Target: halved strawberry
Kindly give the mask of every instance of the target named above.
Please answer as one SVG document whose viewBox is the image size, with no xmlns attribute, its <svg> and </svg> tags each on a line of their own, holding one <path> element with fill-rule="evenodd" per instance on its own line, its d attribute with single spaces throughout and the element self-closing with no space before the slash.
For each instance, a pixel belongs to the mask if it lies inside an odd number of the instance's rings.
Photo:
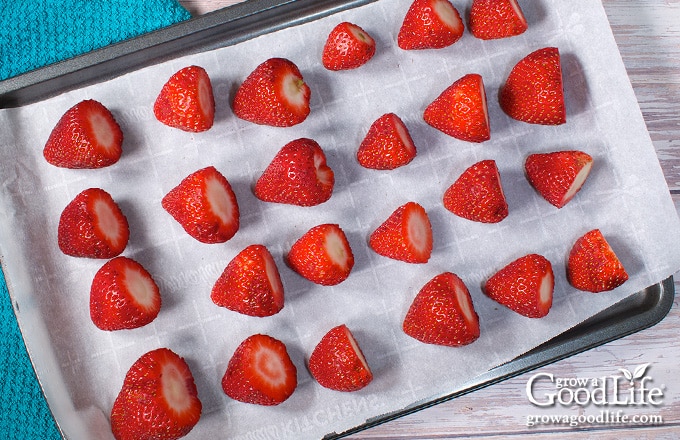
<svg viewBox="0 0 680 440">
<path fill-rule="evenodd" d="M 408 335 L 424 343 L 455 347 L 470 344 L 480 337 L 479 318 L 474 308 L 470 294 L 465 284 L 457 275 L 450 272 L 444 272 L 434 277 L 420 289 L 409 308 L 402 325 L 403 331 Z"/>
<path fill-rule="evenodd" d="M 599 229 L 594 229 L 581 236 L 574 244 L 569 254 L 567 268 L 567 277 L 571 285 L 577 289 L 596 293 L 611 290 L 625 283 L 628 279 L 628 275 L 623 265 Z"/>
<path fill-rule="evenodd" d="M 297 386 L 297 370 L 290 357 L 284 343 L 270 336 L 262 334 L 255 334 L 245 339 L 236 350 L 230 360 L 222 380 L 223 391 L 231 398 L 242 402 L 268 406 L 278 405 L 288 399 L 293 393 Z"/>
<path fill-rule="evenodd" d="M 538 254 L 528 254 L 513 261 L 497 272 L 485 283 L 484 290 L 487 295 L 499 303 L 524 316 L 532 318 L 539 318 L 547 315 L 552 305 L 554 286 L 554 275 L 550 261 Z"/>
<path fill-rule="evenodd" d="M 239 87 L 235 95 L 232 105 L 235 115 L 240 118 L 257 124 L 284 127 L 296 125 L 304 121 L 310 113 L 310 89 L 304 80 L 297 66 L 289 60 L 281 58 L 271 58 L 259 65 L 245 80 Z"/>
<path fill-rule="evenodd" d="M 363 65 L 369 61 L 375 54 L 376 46 L 374 39 L 364 30 L 355 24 L 348 22 L 342 22 L 335 27 L 330 33 L 324 46 L 322 54 L 322 63 L 326 69 L 335 71 L 342 70 L 354 69 Z"/>
<path fill-rule="evenodd" d="M 122 388 L 114 402 L 110 416 L 111 426 L 114 437 L 119 440 L 162 439 L 176 439 L 186 436 L 200 420 L 202 407 L 192 373 L 185 360 L 168 348 L 159 348 L 142 355 L 130 368 L 125 377 Z"/>
<path fill-rule="evenodd" d="M 346 325 L 342 324 L 331 329 L 325 334 L 315 347 L 308 361 L 309 371 L 319 384 L 326 388 L 338 391 L 350 392 L 364 388 L 372 381 L 373 375 L 367 362 L 354 336 Z"/>
<path fill-rule="evenodd" d="M 452 45 L 461 38 L 464 32 L 464 24 L 456 8 L 447 0 L 414 0 L 406 13 L 398 34 L 397 41 L 399 48 L 406 50 L 431 49 L 439 49 Z"/>
<path fill-rule="evenodd" d="M 408 202 L 395 210 L 369 237 L 369 246 L 378 254 L 394 259 L 411 263 L 426 263 L 430 258 L 433 246 L 432 228 L 426 210 L 416 202 Z"/>
<path fill-rule="evenodd" d="M 130 231 L 126 217 L 109 193 L 99 188 L 89 188 L 78 194 L 64 209 L 61 214 L 58 227 L 58 246 L 64 254 L 77 257 L 109 259 L 121 254 L 127 245 Z"/>
<path fill-rule="evenodd" d="M 183 228 L 191 236 L 202 243 L 222 243 L 232 238 L 239 229 L 240 215 L 236 197 L 227 179 L 212 165 L 190 174 L 164 196 L 162 200 L 162 206 Z"/>
<path fill-rule="evenodd" d="M 558 49 L 554 47 L 548 47 L 532 52 L 517 63 L 511 71 L 506 81 L 499 91 L 499 104 L 506 114 L 517 120 L 533 124 L 552 125 L 558 125 L 566 123 L 566 118 L 560 54 Z"/>
<path fill-rule="evenodd" d="M 287 261 L 290 267 L 301 276 L 317 284 L 329 286 L 338 284 L 348 277 L 354 265 L 354 257 L 351 248 L 343 230 L 336 224 L 322 224 L 312 228 L 297 240 L 291 248 L 287 256 Z"/>
<path fill-rule="evenodd" d="M 480 143 L 490 139 L 490 128 L 485 89 L 482 77 L 478 74 L 467 74 L 456 81 L 442 92 L 425 110 L 423 116 L 426 123 L 435 128 L 455 138 L 467 141 Z"/>
<path fill-rule="evenodd" d="M 500 176 L 495 160 L 484 160 L 474 164 L 465 170 L 458 178 L 445 192 L 443 199 L 443 203 L 446 209 L 459 216 L 469 220 L 486 223 L 498 223 L 508 216 L 508 207 L 501 184 Z"/>
<path fill-rule="evenodd" d="M 364 168 L 383 170 L 391 170 L 405 165 L 411 162 L 416 156 L 416 147 L 406 126 L 400 118 L 395 113 L 389 113 L 381 116 L 371 125 L 357 152 L 357 160 Z"/>
<path fill-rule="evenodd" d="M 123 132 L 110 111 L 101 103 L 95 100 L 89 99 L 80 102 L 65 112 L 53 129 L 43 149 L 43 154 L 48 163 L 60 167 L 74 169 L 89 169 L 102 168 L 116 163 L 122 155 Z"/>
<path fill-rule="evenodd" d="M 327 201 L 331 197 L 335 182 L 333 170 L 326 164 L 326 157 L 322 149 L 316 141 L 306 138 L 301 138 L 292 141 L 282 147 L 257 181 L 254 188 L 254 195 L 262 201 L 289 204 L 300 206 L 314 206 Z"/>
<path fill-rule="evenodd" d="M 588 176 L 592 167 L 593 161 L 592 157 L 585 152 L 572 150 L 541 153 L 529 155 L 525 162 L 525 170 L 528 180 L 541 196 L 557 208 L 561 208 L 571 200 L 581 188 Z"/>
<path fill-rule="evenodd" d="M 156 318 L 161 308 L 161 297 L 159 289 L 150 273 L 139 262 L 123 256 L 119 256 L 105 263 L 96 273 L 91 284 L 90 299 L 90 314 L 92 322 L 100 329 L 109 331 L 138 328 L 148 324 Z"/>
<path fill-rule="evenodd" d="M 277 266 L 269 250 L 264 245 L 254 244 L 245 248 L 230 261 L 214 285 L 211 292 L 211 299 L 217 305 L 246 315 L 262 317 L 276 314 L 284 307 L 284 293 L 283 286 Z"/>
<path fill-rule="evenodd" d="M 153 109 L 155 117 L 163 124 L 189 132 L 202 132 L 211 128 L 214 122 L 215 104 L 211 81 L 205 69 L 199 66 L 192 65 L 179 70 L 165 83 L 155 101 Z"/>
<path fill-rule="evenodd" d="M 517 0 L 473 0 L 470 11 L 469 22 L 469 27 L 471 34 L 477 38 L 485 40 L 505 38 L 522 34 L 527 30 L 528 26 L 527 22 Z"/>
</svg>

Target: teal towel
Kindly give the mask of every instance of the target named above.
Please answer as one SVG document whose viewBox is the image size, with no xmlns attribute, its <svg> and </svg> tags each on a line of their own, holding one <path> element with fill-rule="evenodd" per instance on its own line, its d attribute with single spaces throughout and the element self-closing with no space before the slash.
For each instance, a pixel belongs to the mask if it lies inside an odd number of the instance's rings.
<svg viewBox="0 0 680 440">
<path fill-rule="evenodd" d="M 10 77 L 172 24 L 190 18 L 189 13 L 175 0 L 1 0 L 0 9 L 0 80 Z M 60 435 L 42 394 L 26 351 L 11 304 L 4 277 L 0 270 L 0 431 L 2 439 L 15 440 L 46 440 L 59 439 Z"/>
</svg>

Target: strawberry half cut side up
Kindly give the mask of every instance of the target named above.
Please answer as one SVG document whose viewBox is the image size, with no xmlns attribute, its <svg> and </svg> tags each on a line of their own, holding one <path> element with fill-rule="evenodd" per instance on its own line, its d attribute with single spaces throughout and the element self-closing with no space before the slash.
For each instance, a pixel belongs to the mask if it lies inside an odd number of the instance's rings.
<svg viewBox="0 0 680 440">
<path fill-rule="evenodd" d="M 101 103 L 92 99 L 82 101 L 71 108 L 62 116 L 53 129 L 43 149 L 43 154 L 47 162 L 58 167 L 74 169 L 94 169 L 106 167 L 118 162 L 122 154 L 123 132 L 110 111 Z"/>
<path fill-rule="evenodd" d="M 309 371 L 318 383 L 326 388 L 338 391 L 349 392 L 356 391 L 365 387 L 373 380 L 373 375 L 364 355 L 352 333 L 346 325 L 342 324 L 333 328 L 326 333 L 315 347 L 309 359 L 308 364 Z"/>
<path fill-rule="evenodd" d="M 192 65 L 184 68 L 175 73 L 163 86 L 154 104 L 153 111 L 157 120 L 168 126 L 189 132 L 203 132 L 211 128 L 214 122 L 215 104 L 212 85 L 209 77 L 205 69 L 199 66 Z"/>
<path fill-rule="evenodd" d="M 284 289 L 277 266 L 269 250 L 264 245 L 254 244 L 245 248 L 230 261 L 214 285 L 211 292 L 211 299 L 217 305 L 245 315 L 262 317 L 271 316 L 279 312 L 284 307 Z"/>
<path fill-rule="evenodd" d="M 322 63 L 326 69 L 334 71 L 354 69 L 366 64 L 374 55 L 376 50 L 376 45 L 374 39 L 363 29 L 355 24 L 347 22 L 342 22 L 335 27 L 330 33 L 324 46 L 322 54 Z"/>
<path fill-rule="evenodd" d="M 334 171 L 327 165 L 325 153 L 316 141 L 306 138 L 301 138 L 292 141 L 282 147 L 257 181 L 254 187 L 254 193 L 257 198 L 263 201 L 301 206 L 314 206 L 326 202 L 332 195 L 335 182 Z"/>
<path fill-rule="evenodd" d="M 357 153 L 357 159 L 360 165 L 368 169 L 385 170 L 395 169 L 410 163 L 415 157 L 417 153 L 415 144 L 404 122 L 394 112 L 383 115 L 373 122 L 361 143 Z"/>
<path fill-rule="evenodd" d="M 447 0 L 414 0 L 406 13 L 397 37 L 397 45 L 404 50 L 439 49 L 450 46 L 459 40 L 464 32 L 464 24 L 456 8 Z"/>
<path fill-rule="evenodd" d="M 596 293 L 616 289 L 628 280 L 628 274 L 618 257 L 599 229 L 594 229 L 581 236 L 574 244 L 569 254 L 567 266 L 567 277 L 570 284 L 577 289 Z"/>
<path fill-rule="evenodd" d="M 525 17 L 517 1 L 518 0 L 473 0 L 470 10 L 469 21 L 469 28 L 472 35 L 477 38 L 486 40 L 506 38 L 522 34 L 529 28 Z"/>
<path fill-rule="evenodd" d="M 96 273 L 91 286 L 90 299 L 90 314 L 92 322 L 100 329 L 109 331 L 138 328 L 148 324 L 156 318 L 161 308 L 161 297 L 159 289 L 151 275 L 139 262 L 123 256 L 118 256 L 104 264 Z"/>
<path fill-rule="evenodd" d="M 408 202 L 395 210 L 369 237 L 369 246 L 377 253 L 386 257 L 410 263 L 425 263 L 429 260 L 433 247 L 433 237 L 431 224 L 426 211 L 422 206 L 414 202 Z"/>
<path fill-rule="evenodd" d="M 480 143 L 490 139 L 490 127 L 486 96 L 482 77 L 478 74 L 467 74 L 455 82 L 441 93 L 425 110 L 423 116 L 426 123 L 452 137 L 466 141 Z"/>
<path fill-rule="evenodd" d="M 322 224 L 312 228 L 296 241 L 291 248 L 287 256 L 288 265 L 301 276 L 314 283 L 327 286 L 339 284 L 349 276 L 354 264 L 354 257 L 349 243 L 343 230 L 336 224 Z"/>
<path fill-rule="evenodd" d="M 203 243 L 224 243 L 233 237 L 239 229 L 240 219 L 239 209 L 236 197 L 227 179 L 212 166 L 208 166 L 191 174 L 181 181 L 179 185 L 168 192 L 162 199 L 162 206 L 183 228 L 190 236 Z"/>
<path fill-rule="evenodd" d="M 512 262 L 497 272 L 485 283 L 484 290 L 487 295 L 497 302 L 522 315 L 531 318 L 540 318 L 547 315 L 552 305 L 554 286 L 554 275 L 550 261 L 538 254 L 529 254 Z"/>
<path fill-rule="evenodd" d="M 127 219 L 110 194 L 99 188 L 89 188 L 78 194 L 64 209 L 61 214 L 58 227 L 58 246 L 64 254 L 77 257 L 104 259 L 112 258 L 121 254 L 127 245 L 130 233 Z"/>
<path fill-rule="evenodd" d="M 290 357 L 284 343 L 270 336 L 262 334 L 255 334 L 244 340 L 235 351 L 229 362 L 225 373 L 222 379 L 222 388 L 226 395 L 241 402 L 269 406 L 279 405 L 290 397 L 297 387 L 297 370 Z"/>
<path fill-rule="evenodd" d="M 474 164 L 465 170 L 458 178 L 445 192 L 443 198 L 443 203 L 446 209 L 460 217 L 473 221 L 485 223 L 498 223 L 508 216 L 508 207 L 502 187 L 499 172 L 494 160 L 484 160 Z"/>
<path fill-rule="evenodd" d="M 506 81 L 499 91 L 499 98 L 500 106 L 507 115 L 514 119 L 528 123 L 546 125 L 558 125 L 566 123 L 566 114 L 562 76 L 561 61 L 559 50 L 554 47 L 548 47 L 532 52 L 517 63 L 512 69 Z"/>
<path fill-rule="evenodd" d="M 311 92 L 298 68 L 292 61 L 282 58 L 271 58 L 259 65 L 244 81 L 239 87 L 232 103 L 232 109 L 236 116 L 241 119 L 262 125 L 281 127 L 289 127 L 302 123 L 310 113 L 310 98 Z"/>
<path fill-rule="evenodd" d="M 406 334 L 423 343 L 454 347 L 467 345 L 478 339 L 480 335 L 479 317 L 475 311 L 469 291 L 463 281 L 456 275 L 450 272 L 445 272 L 436 276 L 423 286 L 414 299 L 406 315 L 402 325 L 403 330 Z"/>
<path fill-rule="evenodd" d="M 573 150 L 544 153 L 537 153 L 528 156 L 525 162 L 525 172 L 529 182 L 543 198 L 556 207 L 561 208 L 574 198 L 585 182 L 593 165 L 593 158 L 585 152 Z"/>
<path fill-rule="evenodd" d="M 122 388 L 114 402 L 110 416 L 112 432 L 117 440 L 163 439 L 178 439 L 187 435 L 200 420 L 202 408 L 193 376 L 185 360 L 168 348 L 159 348 L 142 355 L 130 368 L 125 377 Z"/>
</svg>

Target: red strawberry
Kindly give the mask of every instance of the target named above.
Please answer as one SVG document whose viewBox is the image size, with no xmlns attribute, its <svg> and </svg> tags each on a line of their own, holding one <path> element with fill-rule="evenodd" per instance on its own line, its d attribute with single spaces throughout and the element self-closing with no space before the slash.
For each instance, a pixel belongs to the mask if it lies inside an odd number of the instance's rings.
<svg viewBox="0 0 680 440">
<path fill-rule="evenodd" d="M 123 256 L 119 256 L 109 261 L 102 266 L 95 275 L 91 286 L 90 297 L 90 315 L 93 322 L 99 329 L 111 331 L 115 330 L 139 328 L 153 321 L 159 313 L 161 306 L 161 297 L 158 286 L 148 271 L 140 264 L 134 260 Z"/>
<path fill-rule="evenodd" d="M 235 115 L 240 118 L 257 124 L 281 127 L 288 127 L 304 122 L 310 111 L 310 90 L 303 78 L 297 66 L 289 60 L 280 58 L 273 58 L 265 61 L 254 70 L 238 88 L 232 105 Z"/>
<path fill-rule="evenodd" d="M 456 81 L 439 95 L 426 109 L 423 116 L 426 123 L 435 128 L 455 138 L 471 142 L 482 142 L 490 139 L 490 128 L 485 90 L 482 77 L 478 74 L 468 74 Z"/>
<path fill-rule="evenodd" d="M 470 294 L 464 282 L 455 274 L 449 272 L 445 272 L 436 276 L 423 286 L 411 304 L 402 325 L 403 331 L 408 335 L 424 343 L 455 347 L 469 344 L 479 338 L 480 329 L 478 316 L 474 309 Z"/>
<path fill-rule="evenodd" d="M 566 123 L 566 114 L 562 78 L 560 55 L 558 49 L 554 47 L 547 47 L 531 53 L 521 60 L 514 66 L 499 93 L 500 106 L 509 116 L 517 120 L 533 124 L 552 125 L 558 125 Z"/>
<path fill-rule="evenodd" d="M 581 151 L 558 151 L 544 154 L 533 154 L 527 157 L 525 164 L 525 169 L 527 177 L 532 186 L 549 202 L 558 208 L 562 207 L 572 199 L 580 189 L 586 180 L 592 167 L 593 161 L 591 156 Z"/>
<path fill-rule="evenodd" d="M 239 209 L 235 195 L 227 179 L 212 166 L 210 166 L 199 170 L 189 175 L 163 197 L 162 206 L 184 229 L 190 236 L 203 243 L 223 243 L 233 237 L 239 229 Z"/>
<path fill-rule="evenodd" d="M 110 194 L 99 188 L 89 188 L 78 194 L 62 211 L 58 227 L 58 244 L 60 249 L 64 254 L 76 257 L 97 258 L 105 259 L 112 258 L 121 254 L 127 245 L 129 237 L 129 226 L 126 218 Z"/>
<path fill-rule="evenodd" d="M 459 216 L 469 220 L 486 223 L 498 223 L 508 215 L 508 207 L 501 184 L 500 175 L 494 160 L 483 160 L 467 168 L 459 177 L 445 192 L 443 202 L 446 209 Z"/>
<path fill-rule="evenodd" d="M 155 117 L 163 124 L 189 132 L 202 132 L 211 128 L 214 122 L 215 104 L 211 81 L 205 69 L 199 66 L 192 65 L 178 71 L 165 83 L 156 100 L 153 108 Z"/>
<path fill-rule="evenodd" d="M 399 47 L 405 50 L 428 49 L 439 49 L 452 45 L 462 37 L 464 30 L 464 24 L 457 10 L 448 0 L 414 0 L 407 12 L 399 31 L 397 41 Z"/>
<path fill-rule="evenodd" d="M 527 22 L 517 0 L 473 0 L 470 11 L 469 22 L 469 27 L 471 34 L 477 38 L 485 40 L 504 38 L 519 35 L 525 32 L 528 27 Z"/>
<path fill-rule="evenodd" d="M 628 280 L 628 274 L 617 256 L 599 229 L 594 229 L 585 234 L 577 240 L 570 251 L 567 267 L 567 276 L 571 285 L 580 290 L 595 292 L 609 291 L 621 285 Z"/>
<path fill-rule="evenodd" d="M 485 284 L 484 291 L 490 298 L 524 316 L 532 318 L 539 318 L 548 314 L 552 304 L 554 285 L 554 275 L 550 261 L 538 254 L 529 254 L 512 262 L 493 275 Z"/>
<path fill-rule="evenodd" d="M 284 306 L 284 290 L 276 263 L 267 248 L 263 245 L 255 244 L 247 247 L 231 260 L 212 288 L 211 299 L 215 304 L 246 315 L 263 317 L 273 315 L 279 312 Z"/>
<path fill-rule="evenodd" d="M 235 351 L 229 362 L 225 373 L 222 379 L 222 387 L 225 393 L 231 398 L 242 402 L 268 406 L 278 405 L 290 397 L 293 393 L 297 386 L 297 370 L 291 359 L 283 342 L 264 334 L 256 334 L 244 340 Z"/>
<path fill-rule="evenodd" d="M 326 388 L 338 391 L 350 392 L 364 388 L 372 381 L 373 376 L 369 366 L 354 336 L 346 325 L 342 324 L 331 329 L 325 334 L 313 350 L 308 363 L 309 371 L 319 384 Z"/>
<path fill-rule="evenodd" d="M 112 431 L 116 440 L 139 440 L 162 439 L 173 440 L 186 436 L 198 422 L 201 416 L 202 406 L 197 394 L 197 390 L 192 373 L 184 359 L 169 349 L 159 348 L 142 355 L 128 370 L 122 388 L 114 402 L 110 416 Z"/>
<path fill-rule="evenodd" d="M 408 202 L 395 210 L 369 237 L 369 246 L 378 254 L 394 259 L 411 263 L 426 263 L 431 255 L 433 244 L 432 230 L 428 215 L 422 206 L 414 202 Z"/>
<path fill-rule="evenodd" d="M 276 155 L 255 184 L 254 193 L 258 199 L 268 202 L 282 203 L 300 206 L 315 206 L 328 200 L 332 195 L 334 184 L 334 174 L 331 168 L 327 166 L 325 154 L 317 142 L 311 139 L 301 138 L 292 141 L 285 145 Z"/>
<path fill-rule="evenodd" d="M 325 68 L 335 71 L 342 70 L 353 69 L 361 66 L 368 62 L 375 54 L 376 46 L 375 42 L 371 36 L 360 27 L 352 23 L 346 22 L 342 22 L 335 27 L 330 33 L 324 46 L 322 56 L 322 62 Z"/>
<path fill-rule="evenodd" d="M 287 261 L 290 267 L 301 276 L 317 284 L 329 286 L 338 284 L 348 277 L 354 265 L 354 256 L 343 230 L 336 224 L 322 224 L 312 228 L 296 241 L 291 248 L 287 256 Z"/>
<path fill-rule="evenodd" d="M 100 102 L 93 100 L 84 100 L 69 109 L 60 119 L 52 131 L 44 147 L 43 154 L 48 163 L 59 167 L 75 169 L 92 169 L 105 167 L 116 163 L 122 155 L 123 132 L 110 111 Z"/>
<path fill-rule="evenodd" d="M 395 113 L 389 113 L 381 116 L 370 127 L 357 152 L 357 160 L 364 168 L 383 170 L 395 169 L 411 162 L 416 155 L 416 148 L 407 128 L 401 119 Z"/>
</svg>

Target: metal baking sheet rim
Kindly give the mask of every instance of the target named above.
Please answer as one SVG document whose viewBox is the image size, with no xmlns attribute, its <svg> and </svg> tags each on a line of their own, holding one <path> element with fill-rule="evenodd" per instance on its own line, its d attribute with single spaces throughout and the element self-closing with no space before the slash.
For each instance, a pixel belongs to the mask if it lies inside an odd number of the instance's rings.
<svg viewBox="0 0 680 440">
<path fill-rule="evenodd" d="M 309 21 L 344 10 L 370 3 L 376 0 L 249 0 L 190 20 L 11 78 L 0 82 L 0 108 L 15 107 L 44 99 L 89 84 L 103 81 L 174 57 L 234 44 L 285 27 Z M 667 315 L 673 304 L 675 292 L 673 276 L 648 287 L 529 352 L 518 357 L 481 375 L 464 389 L 419 403 L 395 412 L 375 417 L 356 427 L 342 433 L 329 433 L 324 439 L 341 438 L 461 396 L 637 332 L 656 325 Z M 10 280 L 6 280 L 14 314 L 19 318 L 20 312 Z M 56 425 L 64 437 L 59 420 L 54 415 L 52 404 L 47 401 Z M 37 371 L 28 347 L 32 368 Z M 40 376 L 36 373 L 39 385 L 44 390 Z M 19 325 L 20 332 L 24 335 L 24 329 Z M 0 254 L 0 266 L 4 258 Z"/>
</svg>

